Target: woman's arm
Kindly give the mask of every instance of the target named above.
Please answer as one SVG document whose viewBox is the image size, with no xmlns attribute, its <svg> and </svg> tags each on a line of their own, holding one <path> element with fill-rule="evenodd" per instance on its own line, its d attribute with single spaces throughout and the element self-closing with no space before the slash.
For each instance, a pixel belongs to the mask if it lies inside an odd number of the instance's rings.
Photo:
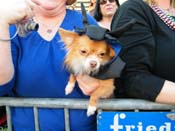
<svg viewBox="0 0 175 131">
<path fill-rule="evenodd" d="M 126 92 L 129 97 L 132 97 L 141 99 L 145 99 L 159 102 L 170 103 L 175 103 L 171 99 L 172 96 L 175 95 L 175 91 L 165 83 L 165 79 L 155 74 L 153 70 L 154 70 L 154 66 L 156 54 L 156 45 L 154 35 L 154 30 L 156 26 L 151 8 L 142 1 L 136 0 L 131 0 L 133 1 L 128 1 L 123 5 L 119 9 L 117 13 L 114 17 L 112 24 L 112 30 L 114 30 L 132 19 L 136 19 L 136 23 L 132 28 L 128 30 L 119 37 L 119 41 L 124 45 L 123 49 L 121 52 L 121 58 L 126 62 L 126 66 L 122 76 L 123 84 L 123 88 L 125 88 Z M 163 94 L 167 95 L 171 93 L 166 92 L 167 89 L 173 91 L 171 96 L 165 96 L 170 98 L 164 98 Z"/>
<path fill-rule="evenodd" d="M 14 24 L 16 24 L 18 21 L 25 20 L 29 19 L 32 15 L 33 17 L 32 7 L 33 9 L 35 4 L 32 1 L 28 0 L 16 0 L 10 1 L 12 0 L 7 0 L 5 1 L 1 1 L 0 6 L 0 59 L 0 85 L 3 85 L 12 79 L 14 74 L 14 68 L 12 60 L 11 48 L 11 44 L 10 40 L 8 42 L 8 38 L 9 40 L 10 38 L 9 29 L 9 25 Z M 5 38 L 7 41 L 4 41 Z"/>
<path fill-rule="evenodd" d="M 160 92 L 156 98 L 156 100 L 155 101 L 160 103 L 175 104 L 175 83 L 170 81 L 167 81 L 167 79 L 164 83 L 163 87 Z"/>
<path fill-rule="evenodd" d="M 12 61 L 11 48 L 10 41 L 4 41 L 0 40 L 0 59 L 1 57 L 0 62 L 0 85 L 2 85 L 6 83 L 11 80 L 14 74 L 14 69 Z M 8 28 L 9 30 L 9 25 L 6 23 L 0 22 L 0 39 L 5 39 L 5 38 L 9 39 L 9 33 Z"/>
</svg>

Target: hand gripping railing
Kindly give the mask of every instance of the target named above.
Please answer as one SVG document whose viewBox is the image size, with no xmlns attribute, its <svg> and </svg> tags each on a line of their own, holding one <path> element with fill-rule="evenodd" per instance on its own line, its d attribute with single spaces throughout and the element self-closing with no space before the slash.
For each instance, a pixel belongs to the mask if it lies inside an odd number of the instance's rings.
<svg viewBox="0 0 175 131">
<path fill-rule="evenodd" d="M 33 107 L 34 114 L 35 130 L 36 131 L 40 131 L 39 127 L 38 114 L 38 108 L 64 108 L 65 116 L 65 125 L 66 131 L 70 131 L 69 120 L 69 109 L 87 109 L 88 104 L 88 100 L 86 99 L 75 99 L 49 98 L 23 98 L 1 97 L 0 100 L 0 106 L 4 106 L 6 107 L 7 115 L 7 119 L 8 131 L 12 131 L 12 127 L 11 114 L 10 107 Z M 99 112 L 102 110 L 107 110 L 114 111 L 121 110 L 119 111 L 132 110 L 137 111 L 142 110 L 149 111 L 154 110 L 158 111 L 156 110 L 165 111 L 163 110 L 175 111 L 175 105 L 160 104 L 148 101 L 136 99 L 103 99 L 105 100 L 100 100 L 97 106 Z"/>
</svg>

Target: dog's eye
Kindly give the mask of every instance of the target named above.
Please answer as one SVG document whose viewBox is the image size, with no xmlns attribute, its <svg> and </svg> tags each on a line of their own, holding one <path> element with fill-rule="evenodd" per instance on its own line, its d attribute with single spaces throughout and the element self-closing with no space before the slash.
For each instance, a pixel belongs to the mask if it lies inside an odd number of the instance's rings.
<svg viewBox="0 0 175 131">
<path fill-rule="evenodd" d="M 105 55 L 105 53 L 101 53 L 100 52 L 99 57 L 104 57 Z"/>
<path fill-rule="evenodd" d="M 80 50 L 80 54 L 85 55 L 87 54 L 87 51 L 85 50 Z"/>
</svg>

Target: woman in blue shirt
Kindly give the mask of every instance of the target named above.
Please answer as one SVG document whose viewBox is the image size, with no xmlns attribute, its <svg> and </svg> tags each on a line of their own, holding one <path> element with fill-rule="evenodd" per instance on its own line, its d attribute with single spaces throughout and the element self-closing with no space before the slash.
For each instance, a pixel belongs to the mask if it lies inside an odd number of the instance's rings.
<svg viewBox="0 0 175 131">
<path fill-rule="evenodd" d="M 74 30 L 74 26 L 83 28 L 81 13 L 76 11 L 66 9 L 66 5 L 70 5 L 76 1 L 74 0 L 26 0 L 6 0 L 0 4 L 0 67 L 0 94 L 2 95 L 7 94 L 11 96 L 20 97 L 45 98 L 87 98 L 77 86 L 73 92 L 70 95 L 66 96 L 64 91 L 68 80 L 69 74 L 64 68 L 63 64 L 65 53 L 64 46 L 57 31 L 59 27 L 69 30 Z M 64 118 L 64 111 L 61 109 L 39 109 L 39 123 L 41 131 L 65 131 Z M 12 115 L 14 131 L 34 131 L 34 120 L 32 108 L 12 108 Z M 96 120 L 95 116 L 87 117 L 86 114 L 86 110 L 70 110 L 70 119 L 71 131 L 96 131 Z M 39 24 L 39 28 L 37 32 L 35 31 L 30 32 L 26 37 L 21 37 L 18 35 L 10 41 L 4 41 L 4 39 L 9 39 L 16 33 L 16 26 L 12 25 L 17 23 L 17 21 L 25 21 L 32 17 L 35 22 Z M 88 15 L 89 24 L 96 24 L 95 20 Z"/>
</svg>

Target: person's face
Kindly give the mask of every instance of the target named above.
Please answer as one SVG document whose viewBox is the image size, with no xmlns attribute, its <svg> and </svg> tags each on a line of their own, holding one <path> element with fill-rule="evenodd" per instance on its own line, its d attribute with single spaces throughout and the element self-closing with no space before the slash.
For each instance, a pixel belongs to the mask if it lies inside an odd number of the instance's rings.
<svg viewBox="0 0 175 131">
<path fill-rule="evenodd" d="M 115 0 L 100 0 L 100 7 L 102 15 L 102 17 L 113 16 L 115 12 L 118 7 Z"/>
</svg>

